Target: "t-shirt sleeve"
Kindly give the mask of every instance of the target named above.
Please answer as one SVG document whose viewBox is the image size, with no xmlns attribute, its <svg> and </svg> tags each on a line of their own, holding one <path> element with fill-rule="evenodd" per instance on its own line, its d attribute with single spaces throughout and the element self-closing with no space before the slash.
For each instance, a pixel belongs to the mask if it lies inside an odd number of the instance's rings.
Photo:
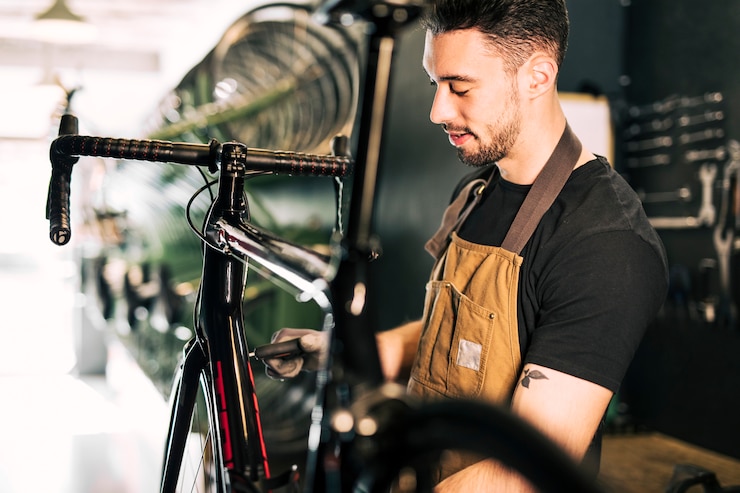
<svg viewBox="0 0 740 493">
<path fill-rule="evenodd" d="M 591 236 L 571 246 L 575 250 L 554 256 L 542 278 L 540 305 L 541 309 L 523 361 L 544 366 L 593 382 L 616 393 L 647 327 L 666 298 L 667 283 L 664 260 L 655 248 L 631 231 L 612 231 Z"/>
</svg>

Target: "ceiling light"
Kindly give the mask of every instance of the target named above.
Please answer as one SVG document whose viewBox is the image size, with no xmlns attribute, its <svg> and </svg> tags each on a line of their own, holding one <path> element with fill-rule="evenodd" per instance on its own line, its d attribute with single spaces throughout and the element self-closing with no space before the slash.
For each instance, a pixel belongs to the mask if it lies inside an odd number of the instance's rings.
<svg viewBox="0 0 740 493">
<path fill-rule="evenodd" d="M 32 27 L 34 37 L 39 40 L 51 43 L 68 44 L 85 44 L 94 40 L 98 31 L 82 17 L 71 11 L 67 6 L 64 0 L 55 0 L 49 9 L 35 16 L 35 21 Z"/>
<path fill-rule="evenodd" d="M 52 6 L 46 11 L 34 17 L 37 20 L 60 20 L 76 22 L 85 22 L 83 17 L 80 16 L 71 11 L 67 6 L 64 0 L 56 0 Z"/>
</svg>

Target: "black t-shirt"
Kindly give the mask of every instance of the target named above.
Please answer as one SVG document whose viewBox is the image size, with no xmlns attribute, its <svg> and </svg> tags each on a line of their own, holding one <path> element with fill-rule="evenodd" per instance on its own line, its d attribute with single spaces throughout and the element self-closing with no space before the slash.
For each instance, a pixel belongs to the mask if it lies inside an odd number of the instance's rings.
<svg viewBox="0 0 740 493">
<path fill-rule="evenodd" d="M 646 217 L 636 194 L 602 157 L 574 170 L 556 200 L 543 217 L 521 254 L 524 259 L 520 274 L 518 298 L 518 322 L 523 363 L 539 364 L 595 383 L 616 392 L 649 323 L 665 299 L 667 288 L 667 263 L 662 243 Z M 497 172 L 481 200 L 458 232 L 463 239 L 480 244 L 499 246 L 531 187 L 506 182 Z M 495 166 L 471 173 L 462 183 L 473 178 L 490 176 Z"/>
</svg>

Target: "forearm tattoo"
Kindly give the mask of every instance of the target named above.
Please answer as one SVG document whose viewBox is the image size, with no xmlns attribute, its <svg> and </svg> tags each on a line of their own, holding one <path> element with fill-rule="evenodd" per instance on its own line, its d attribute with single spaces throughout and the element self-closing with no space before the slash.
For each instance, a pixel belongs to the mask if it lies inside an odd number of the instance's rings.
<svg viewBox="0 0 740 493">
<path fill-rule="evenodd" d="M 538 370 L 524 369 L 524 376 L 520 383 L 524 388 L 529 388 L 531 380 L 538 380 L 542 379 L 547 380 L 548 378 L 545 374 Z"/>
</svg>

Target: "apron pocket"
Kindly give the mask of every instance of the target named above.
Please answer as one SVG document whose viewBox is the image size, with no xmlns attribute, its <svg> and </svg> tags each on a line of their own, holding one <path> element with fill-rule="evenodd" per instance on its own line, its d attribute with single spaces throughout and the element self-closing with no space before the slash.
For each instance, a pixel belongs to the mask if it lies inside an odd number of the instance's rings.
<svg viewBox="0 0 740 493">
<path fill-rule="evenodd" d="M 475 303 L 452 287 L 452 305 L 454 312 L 454 318 L 453 335 L 450 347 L 450 355 L 448 359 L 447 380 L 447 395 L 451 397 L 476 397 L 480 396 L 487 370 L 491 342 L 494 328 L 494 314 L 489 310 Z"/>
<path fill-rule="evenodd" d="M 474 303 L 447 281 L 432 281 L 427 284 L 427 299 L 425 305 L 424 328 L 415 365 L 412 371 L 412 378 L 428 388 L 449 397 L 477 397 L 482 389 L 493 330 L 494 316 L 492 312 Z"/>
</svg>

